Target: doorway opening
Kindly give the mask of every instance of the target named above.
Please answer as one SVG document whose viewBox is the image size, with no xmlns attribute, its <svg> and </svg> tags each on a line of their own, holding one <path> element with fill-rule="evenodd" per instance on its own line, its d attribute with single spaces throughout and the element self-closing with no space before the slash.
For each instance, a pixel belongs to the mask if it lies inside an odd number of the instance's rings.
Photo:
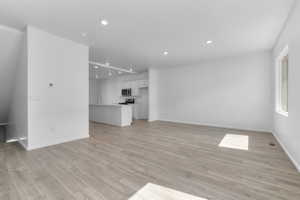
<svg viewBox="0 0 300 200">
<path fill-rule="evenodd" d="M 149 97 L 148 91 L 148 87 L 142 87 L 137 90 L 139 90 L 138 94 L 139 94 L 136 98 L 136 102 L 134 106 L 133 113 L 133 119 L 136 120 L 148 120 L 148 100 L 148 95 Z"/>
</svg>

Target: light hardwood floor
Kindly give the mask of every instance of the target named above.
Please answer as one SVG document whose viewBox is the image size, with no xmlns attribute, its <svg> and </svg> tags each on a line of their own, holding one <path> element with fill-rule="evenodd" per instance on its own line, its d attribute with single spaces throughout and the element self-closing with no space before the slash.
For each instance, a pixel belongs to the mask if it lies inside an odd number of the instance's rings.
<svg viewBox="0 0 300 200">
<path fill-rule="evenodd" d="M 125 128 L 114 127 L 109 125 L 90 123 L 91 138 L 62 144 L 27 152 L 22 149 L 18 144 L 0 144 L 0 200 L 11 199 L 68 199 L 127 200 L 148 183 L 152 183 L 210 200 L 248 200 L 252 199 L 267 200 L 300 200 L 300 176 L 282 149 L 271 134 L 209 127 L 162 122 L 149 123 L 144 121 L 135 121 L 133 126 Z M 242 150 L 219 147 L 218 145 L 226 134 L 249 135 L 249 150 Z M 276 142 L 276 147 L 270 146 L 268 142 Z"/>
</svg>

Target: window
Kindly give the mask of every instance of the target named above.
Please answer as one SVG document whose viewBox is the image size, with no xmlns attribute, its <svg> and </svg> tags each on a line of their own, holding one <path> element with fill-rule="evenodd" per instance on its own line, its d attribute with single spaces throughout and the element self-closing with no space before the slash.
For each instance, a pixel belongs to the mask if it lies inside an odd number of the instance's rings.
<svg viewBox="0 0 300 200">
<path fill-rule="evenodd" d="M 276 108 L 277 112 L 285 116 L 288 116 L 288 68 L 289 62 L 288 51 L 288 47 L 286 47 L 281 53 L 277 60 L 277 86 L 276 90 L 277 90 Z"/>
</svg>

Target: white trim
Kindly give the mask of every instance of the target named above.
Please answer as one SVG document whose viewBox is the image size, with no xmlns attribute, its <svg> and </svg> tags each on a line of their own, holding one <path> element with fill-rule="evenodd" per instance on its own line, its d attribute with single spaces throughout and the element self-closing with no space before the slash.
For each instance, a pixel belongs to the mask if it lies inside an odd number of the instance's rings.
<svg viewBox="0 0 300 200">
<path fill-rule="evenodd" d="M 282 110 L 281 105 L 281 69 L 281 61 L 284 56 L 288 56 L 289 51 L 288 44 L 280 53 L 276 59 L 275 68 L 275 87 L 276 85 L 275 92 L 275 109 L 276 113 L 280 114 L 286 117 L 288 117 L 288 112 Z M 288 102 L 287 102 L 288 104 L 290 103 Z"/>
<path fill-rule="evenodd" d="M 283 111 L 280 109 L 276 109 L 276 113 L 286 117 L 288 117 L 288 112 Z"/>
<path fill-rule="evenodd" d="M 20 34 L 24 33 L 24 32 L 18 29 L 10 27 L 4 25 L 0 25 L 0 31 L 2 29 L 3 30 L 17 33 L 21 33 Z"/>
<path fill-rule="evenodd" d="M 175 123 L 188 124 L 193 125 L 206 126 L 220 128 L 232 129 L 234 130 L 249 131 L 258 132 L 271 133 L 271 130 L 263 129 L 255 129 L 251 128 L 237 127 L 222 125 L 215 124 L 209 123 L 194 122 L 190 121 L 171 120 L 169 119 L 159 119 L 155 121 L 159 121 L 171 122 Z"/>
<path fill-rule="evenodd" d="M 284 151 L 292 162 L 300 174 L 300 164 L 294 159 L 292 155 L 288 150 L 287 148 L 279 138 L 279 137 L 275 131 L 272 132 L 272 133 L 275 138 L 281 146 Z"/>
<path fill-rule="evenodd" d="M 19 140 L 18 142 L 24 149 L 28 151 L 27 147 L 24 142 L 24 140 Z"/>
<path fill-rule="evenodd" d="M 19 141 L 20 140 L 15 138 L 13 139 L 6 140 L 6 143 L 10 143 Z"/>
<path fill-rule="evenodd" d="M 79 137 L 75 137 L 70 139 L 66 139 L 62 141 L 46 144 L 41 145 L 37 145 L 33 146 L 27 145 L 27 146 L 26 150 L 29 151 L 37 149 L 39 149 L 47 147 L 61 144 L 71 142 L 78 140 L 87 139 L 90 137 L 89 132 L 87 136 Z"/>
<path fill-rule="evenodd" d="M 14 138 L 7 140 L 6 139 L 6 143 L 9 143 L 14 142 L 27 140 L 27 138 L 26 137 L 23 137 L 19 138 Z"/>
</svg>

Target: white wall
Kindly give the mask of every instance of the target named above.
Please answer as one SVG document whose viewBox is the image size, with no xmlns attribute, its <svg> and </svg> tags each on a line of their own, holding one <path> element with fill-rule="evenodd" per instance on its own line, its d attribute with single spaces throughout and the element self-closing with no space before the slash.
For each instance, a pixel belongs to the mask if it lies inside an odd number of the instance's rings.
<svg viewBox="0 0 300 200">
<path fill-rule="evenodd" d="M 22 45 L 20 47 L 21 51 L 21 55 L 16 55 L 15 59 L 19 61 L 15 71 L 14 86 L 13 91 L 11 97 L 11 103 L 9 109 L 9 116 L 7 132 L 7 140 L 23 138 L 27 138 L 28 134 L 28 80 L 27 45 L 27 34 L 25 33 L 23 37 Z M 22 140 L 21 143 L 27 149 L 27 140 Z"/>
<path fill-rule="evenodd" d="M 236 57 L 204 62 L 195 66 L 184 66 L 151 70 L 149 71 L 150 85 L 150 116 L 151 120 L 155 119 L 179 122 L 191 123 L 253 130 L 271 131 L 271 68 L 271 55 L 269 51 Z"/>
<path fill-rule="evenodd" d="M 89 79 L 89 104 L 93 105 L 95 104 L 99 104 L 99 92 L 97 88 L 98 88 L 98 80 L 94 79 Z"/>
<path fill-rule="evenodd" d="M 274 118 L 274 133 L 277 138 L 281 143 L 292 160 L 297 167 L 300 172 L 300 148 L 299 144 L 300 138 L 299 130 L 300 116 L 300 63 L 300 28 L 299 24 L 300 14 L 300 3 L 297 1 L 295 1 L 295 5 L 286 25 L 277 43 L 274 48 L 273 53 L 273 61 L 275 62 L 275 60 L 287 44 L 289 47 L 289 89 L 288 87 L 289 93 L 289 110 L 288 117 L 283 116 L 279 114 L 275 111 L 275 105 L 272 109 Z M 274 62 L 272 69 L 273 69 L 274 84 L 275 86 L 275 64 Z"/>
<path fill-rule="evenodd" d="M 158 86 L 159 88 L 158 81 L 158 69 L 152 68 L 150 68 L 149 71 L 149 121 L 154 121 L 159 119 L 158 112 L 159 112 L 158 107 L 158 100 L 159 102 L 158 95 Z"/>
<path fill-rule="evenodd" d="M 9 109 L 13 92 L 14 81 L 15 79 L 15 73 L 18 60 L 22 43 L 23 32 L 15 29 L 9 28 L 5 26 L 0 25 L 0 123 L 7 123 L 8 119 Z"/>
<path fill-rule="evenodd" d="M 33 27 L 27 27 L 28 41 L 28 77 L 29 107 L 29 120 L 28 149 L 32 149 L 69 141 L 89 136 L 88 111 L 88 86 L 88 47 L 66 39 L 61 38 L 37 29 Z M 48 86 L 53 82 L 53 87 Z"/>
</svg>

